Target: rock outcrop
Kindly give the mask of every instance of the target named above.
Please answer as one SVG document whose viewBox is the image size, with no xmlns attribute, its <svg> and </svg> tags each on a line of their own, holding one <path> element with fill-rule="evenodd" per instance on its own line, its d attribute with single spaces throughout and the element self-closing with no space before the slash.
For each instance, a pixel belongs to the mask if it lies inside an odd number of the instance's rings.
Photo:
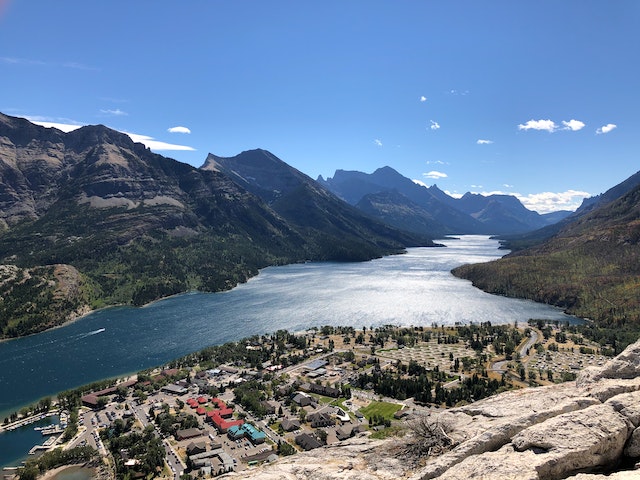
<svg viewBox="0 0 640 480">
<path fill-rule="evenodd" d="M 243 478 L 377 479 L 394 478 L 407 478 L 411 480 L 446 479 L 518 479 L 545 480 L 570 478 L 578 480 L 640 478 L 640 470 L 632 470 L 640 456 L 640 340 L 600 368 L 587 370 L 580 375 L 576 382 L 507 392 L 472 404 L 431 415 L 432 420 L 446 426 L 455 447 L 441 456 L 429 459 L 423 467 L 411 472 L 406 462 L 393 456 L 395 441 L 365 443 L 364 439 L 357 439 L 357 446 L 335 446 L 297 455 L 256 470 Z"/>
</svg>

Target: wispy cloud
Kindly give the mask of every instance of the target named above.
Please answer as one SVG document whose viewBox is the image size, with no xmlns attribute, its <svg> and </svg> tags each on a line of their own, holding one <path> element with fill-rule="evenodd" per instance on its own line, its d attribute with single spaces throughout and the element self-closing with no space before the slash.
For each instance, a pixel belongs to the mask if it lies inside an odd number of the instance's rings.
<svg viewBox="0 0 640 480">
<path fill-rule="evenodd" d="M 559 127 L 553 121 L 549 119 L 543 120 L 544 119 L 538 120 L 531 119 L 524 124 L 519 124 L 518 127 L 519 130 L 538 130 L 547 131 L 551 133 L 555 131 Z"/>
<path fill-rule="evenodd" d="M 373 142 L 376 146 L 381 147 L 383 146 L 383 144 L 381 140 L 379 139 L 375 139 Z"/>
<path fill-rule="evenodd" d="M 1 56 L 0 59 L 0 63 L 19 66 L 28 66 L 51 67 L 60 67 L 79 70 L 93 71 L 97 71 L 100 69 L 77 62 L 51 62 L 34 59 Z"/>
<path fill-rule="evenodd" d="M 565 128 L 563 129 L 565 130 L 578 131 L 585 127 L 585 123 L 581 121 L 573 119 L 569 120 L 571 121 L 561 121 Z"/>
<path fill-rule="evenodd" d="M 469 90 L 460 90 L 452 89 L 448 91 L 449 94 L 454 95 L 458 95 L 465 96 L 469 94 Z"/>
<path fill-rule="evenodd" d="M 425 102 L 427 101 L 427 97 L 423 96 L 420 97 L 420 102 Z"/>
<path fill-rule="evenodd" d="M 168 132 L 171 133 L 175 133 L 190 134 L 191 132 L 192 131 L 188 128 L 183 126 L 175 126 L 177 127 L 172 127 L 168 129 Z"/>
<path fill-rule="evenodd" d="M 0 62 L 7 64 L 14 65 L 37 66 L 46 66 L 47 64 L 46 62 L 38 60 L 21 58 L 10 57 L 6 57 L 2 56 L 4 57 L 0 57 Z"/>
<path fill-rule="evenodd" d="M 430 121 L 430 127 L 428 127 L 432 130 L 437 130 L 441 128 L 441 127 L 438 122 L 431 120 Z"/>
<path fill-rule="evenodd" d="M 436 171 L 431 171 L 429 172 L 421 174 L 426 178 L 437 179 L 447 178 L 448 176 L 447 174 L 442 172 Z"/>
<path fill-rule="evenodd" d="M 596 132 L 598 134 L 605 134 L 610 132 L 616 128 L 617 128 L 617 125 L 615 124 L 610 123 L 597 129 Z"/>
<path fill-rule="evenodd" d="M 126 116 L 129 114 L 128 113 L 118 108 L 116 109 L 101 109 L 100 111 L 103 115 L 114 116 Z"/>
<path fill-rule="evenodd" d="M 470 185 L 471 188 L 476 188 L 481 189 L 484 187 L 481 185 Z"/>
<path fill-rule="evenodd" d="M 425 163 L 428 165 L 434 164 L 439 165 L 445 165 L 449 164 L 441 160 L 436 160 L 434 161 L 426 161 Z"/>
<path fill-rule="evenodd" d="M 486 145 L 495 143 L 491 140 L 483 139 L 478 139 L 476 143 L 479 145 Z"/>
<path fill-rule="evenodd" d="M 143 144 L 154 151 L 195 151 L 195 148 L 189 146 L 173 144 L 156 140 L 156 139 L 150 136 L 126 132 L 122 131 L 121 133 L 128 135 L 134 142 L 138 142 Z M 43 117 L 25 117 L 33 123 L 48 128 L 56 128 L 66 133 L 73 131 L 84 126 L 83 124 L 71 123 L 63 123 L 46 120 L 38 120 L 38 118 L 42 119 Z"/>
</svg>

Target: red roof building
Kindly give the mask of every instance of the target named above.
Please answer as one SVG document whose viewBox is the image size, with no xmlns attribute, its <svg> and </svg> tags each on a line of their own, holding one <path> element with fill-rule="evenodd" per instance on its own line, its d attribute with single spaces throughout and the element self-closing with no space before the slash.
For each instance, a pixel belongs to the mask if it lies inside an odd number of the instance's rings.
<svg viewBox="0 0 640 480">
<path fill-rule="evenodd" d="M 211 422 L 216 428 L 220 433 L 226 433 L 228 429 L 234 426 L 240 426 L 245 422 L 242 420 L 227 420 L 223 418 L 219 415 L 219 411 L 211 411 L 207 413 L 207 420 Z"/>
</svg>

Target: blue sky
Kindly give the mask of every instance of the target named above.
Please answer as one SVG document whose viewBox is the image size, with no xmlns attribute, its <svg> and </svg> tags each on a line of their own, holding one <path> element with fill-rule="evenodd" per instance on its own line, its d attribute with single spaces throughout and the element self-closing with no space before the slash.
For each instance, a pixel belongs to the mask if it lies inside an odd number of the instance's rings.
<svg viewBox="0 0 640 480">
<path fill-rule="evenodd" d="M 68 125 L 101 124 L 135 135 L 159 153 L 200 167 L 209 152 L 228 157 L 248 149 L 265 148 L 311 177 L 332 176 L 336 169 L 372 171 L 387 164 L 411 178 L 455 194 L 500 192 L 516 194 L 528 207 L 542 212 L 578 206 L 583 196 L 599 194 L 640 170 L 640 94 L 640 3 L 634 0 L 428 1 L 324 0 L 320 2 L 246 0 L 152 1 L 0 0 L 0 112 L 39 121 Z"/>
</svg>

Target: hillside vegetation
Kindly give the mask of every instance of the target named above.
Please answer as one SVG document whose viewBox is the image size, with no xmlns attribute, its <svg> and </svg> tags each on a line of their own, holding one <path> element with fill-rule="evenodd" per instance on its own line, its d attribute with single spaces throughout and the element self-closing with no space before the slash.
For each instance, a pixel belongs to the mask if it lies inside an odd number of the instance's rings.
<svg viewBox="0 0 640 480">
<path fill-rule="evenodd" d="M 534 300 L 561 307 L 569 313 L 593 320 L 593 336 L 605 335 L 614 343 L 619 343 L 617 350 L 640 336 L 640 188 L 636 188 L 620 198 L 580 218 L 567 226 L 554 237 L 541 245 L 524 250 L 487 264 L 463 265 L 452 272 L 457 276 L 471 280 L 475 286 L 491 293 Z"/>
</svg>

